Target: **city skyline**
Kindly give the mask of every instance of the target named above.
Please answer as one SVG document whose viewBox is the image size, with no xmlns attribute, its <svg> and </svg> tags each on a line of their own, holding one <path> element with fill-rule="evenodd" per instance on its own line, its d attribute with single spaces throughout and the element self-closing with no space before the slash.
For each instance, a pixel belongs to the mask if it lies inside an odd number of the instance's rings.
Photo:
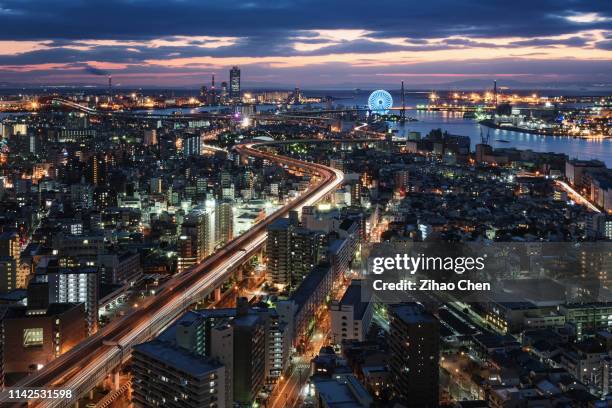
<svg viewBox="0 0 612 408">
<path fill-rule="evenodd" d="M 102 5 L 82 2 L 61 2 L 48 5 L 43 2 L 21 2 L 9 0 L 0 4 L 0 23 L 5 28 L 0 35 L 0 84 L 5 87 L 31 85 L 105 85 L 107 75 L 112 75 L 115 86 L 193 87 L 208 81 L 214 72 L 219 82 L 227 80 L 229 69 L 236 64 L 243 72 L 243 87 L 264 87 L 341 88 L 395 85 L 403 79 L 408 87 L 450 84 L 454 86 L 498 79 L 518 87 L 533 84 L 590 84 L 606 89 L 612 78 L 612 8 L 604 2 L 581 2 L 567 1 L 530 3 L 524 2 L 485 4 L 470 2 L 459 5 L 443 1 L 416 4 L 335 2 L 331 4 L 316 1 L 300 2 L 205 3 L 188 1 L 172 2 L 132 2 L 117 0 Z"/>
<path fill-rule="evenodd" d="M 206 408 L 443 408 L 612 407 L 612 3 L 594 0 L 378 2 L 358 0 L 255 0 L 228 2 L 205 0 L 58 0 L 0 0 L 0 403 L 1 407 Z"/>
</svg>

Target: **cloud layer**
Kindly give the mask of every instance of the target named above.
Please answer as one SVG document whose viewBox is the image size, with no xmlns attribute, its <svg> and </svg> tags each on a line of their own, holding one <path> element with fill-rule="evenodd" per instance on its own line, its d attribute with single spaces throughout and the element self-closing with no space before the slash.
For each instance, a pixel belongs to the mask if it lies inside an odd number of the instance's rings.
<svg viewBox="0 0 612 408">
<path fill-rule="evenodd" d="M 102 2 L 82 0 L 47 1 L 0 0 L 0 82 L 20 84 L 99 84 L 101 73 L 108 73 L 125 86 L 151 85 L 189 86 L 201 83 L 214 71 L 222 81 L 231 65 L 241 65 L 245 85 L 333 86 L 340 83 L 371 84 L 395 83 L 404 79 L 408 84 L 449 82 L 462 78 L 511 78 L 525 82 L 591 82 L 612 83 L 612 3 L 594 0 L 517 1 L 444 0 L 423 2 L 371 1 L 270 0 L 226 2 L 203 0 L 113 0 Z"/>
</svg>

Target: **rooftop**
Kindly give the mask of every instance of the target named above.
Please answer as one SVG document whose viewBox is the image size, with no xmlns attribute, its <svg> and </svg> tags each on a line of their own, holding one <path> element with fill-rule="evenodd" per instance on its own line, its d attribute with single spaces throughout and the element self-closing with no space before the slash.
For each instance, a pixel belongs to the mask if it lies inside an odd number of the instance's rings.
<svg viewBox="0 0 612 408">
<path fill-rule="evenodd" d="M 356 408 L 369 406 L 372 401 L 371 397 L 367 391 L 351 374 L 342 378 L 330 379 L 318 379 L 314 380 L 315 387 L 320 398 L 325 401 L 325 406 L 332 408 Z"/>
<path fill-rule="evenodd" d="M 405 303 L 403 304 L 393 305 L 388 309 L 391 311 L 400 319 L 406 323 L 410 324 L 413 323 L 429 323 L 438 321 L 432 315 L 428 313 L 419 305 L 415 303 Z"/>
<path fill-rule="evenodd" d="M 368 307 L 368 303 L 362 301 L 361 294 L 361 280 L 353 280 L 345 292 L 339 304 L 343 306 L 348 305 L 353 306 L 353 318 L 358 320 L 362 318 L 366 311 Z"/>
<path fill-rule="evenodd" d="M 207 377 L 211 372 L 222 366 L 215 360 L 195 355 L 170 343 L 156 340 L 150 342 L 139 344 L 134 347 L 135 351 L 146 356 L 151 359 L 159 361 L 180 371 L 185 372 L 194 377 L 199 378 Z"/>
</svg>

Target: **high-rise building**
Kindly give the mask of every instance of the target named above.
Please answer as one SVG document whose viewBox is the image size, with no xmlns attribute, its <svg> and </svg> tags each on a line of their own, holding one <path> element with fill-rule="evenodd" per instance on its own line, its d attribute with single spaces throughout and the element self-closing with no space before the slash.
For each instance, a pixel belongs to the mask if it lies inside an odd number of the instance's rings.
<svg viewBox="0 0 612 408">
<path fill-rule="evenodd" d="M 219 201 L 217 205 L 216 211 L 217 245 L 222 245 L 228 242 L 233 239 L 233 202 L 228 200 L 223 201 Z"/>
<path fill-rule="evenodd" d="M 288 219 L 283 218 L 277 220 L 270 224 L 267 229 L 268 233 L 267 238 L 266 249 L 268 261 L 267 265 L 270 280 L 274 284 L 287 286 L 291 284 L 291 235 L 293 228 Z"/>
<path fill-rule="evenodd" d="M 15 232 L 5 232 L 0 234 L 0 256 L 5 256 L 10 257 L 15 260 L 18 265 L 20 262 L 20 249 L 19 234 Z"/>
<path fill-rule="evenodd" d="M 233 381 L 233 386 L 234 402 L 240 404 L 249 405 L 253 403 L 257 395 L 263 386 L 266 373 L 265 370 L 266 337 L 263 323 L 257 315 L 245 312 L 241 312 L 239 307 L 237 315 L 233 322 L 234 330 L 234 341 L 233 356 L 234 360 Z"/>
<path fill-rule="evenodd" d="M 389 341 L 390 349 L 390 361 L 391 381 L 394 387 L 394 392 L 397 397 L 410 401 L 410 406 L 417 408 L 437 408 L 439 403 L 439 323 L 437 319 L 417 303 L 404 303 L 390 306 L 388 310 L 390 325 Z"/>
<path fill-rule="evenodd" d="M 216 217 L 215 201 L 209 200 L 206 204 L 205 208 L 198 207 L 191 211 L 185 218 L 181 227 L 181 232 L 178 242 L 178 271 L 180 272 L 200 262 L 214 251 L 216 244 L 216 229 L 215 225 Z"/>
<path fill-rule="evenodd" d="M 83 303 L 85 308 L 87 324 L 89 334 L 95 333 L 97 329 L 98 309 L 98 268 L 85 267 L 83 268 L 70 268 L 48 269 L 46 277 L 48 283 L 49 293 L 49 303 Z M 40 280 L 40 275 L 36 277 Z"/>
<path fill-rule="evenodd" d="M 106 163 L 105 158 L 101 155 L 96 154 L 90 157 L 88 164 L 88 182 L 96 186 L 102 183 L 106 178 Z"/>
<path fill-rule="evenodd" d="M 133 379 L 132 383 L 134 404 L 138 407 L 184 407 L 188 406 L 221 408 L 226 407 L 225 387 L 225 373 L 223 365 L 218 361 L 191 353 L 173 344 L 157 340 L 137 345 L 133 348 Z"/>
<path fill-rule="evenodd" d="M 301 227 L 294 227 L 291 232 L 290 239 L 290 270 L 291 286 L 296 287 L 301 283 L 306 276 L 318 263 L 320 250 L 324 247 L 324 234 Z"/>
<path fill-rule="evenodd" d="M 240 297 L 237 308 L 206 310 L 187 313 L 171 328 L 160 336 L 166 340 L 174 339 L 177 345 L 201 356 L 215 358 L 225 366 L 227 404 L 231 405 L 232 401 L 250 405 L 265 382 L 272 383 L 277 382 L 286 367 L 290 348 L 287 327 L 281 320 L 275 309 L 259 307 L 249 308 L 246 299 Z"/>
<path fill-rule="evenodd" d="M 157 145 L 158 141 L 157 140 L 157 133 L 156 129 L 148 129 L 144 131 L 143 142 L 144 145 L 147 146 Z"/>
<path fill-rule="evenodd" d="M 183 234 L 179 236 L 177 243 L 178 262 L 177 266 L 177 270 L 179 273 L 184 271 L 198 262 L 198 254 L 197 237 L 195 237 L 190 234 L 185 232 L 186 225 L 184 223 L 182 227 Z"/>
<path fill-rule="evenodd" d="M 221 103 L 225 103 L 227 99 L 228 95 L 228 83 L 224 81 L 224 82 L 221 83 L 220 97 L 220 101 Z"/>
<path fill-rule="evenodd" d="M 93 205 L 93 199 L 94 189 L 92 185 L 87 183 L 77 183 L 70 185 L 70 196 L 73 206 L 77 209 L 90 209 Z"/>
<path fill-rule="evenodd" d="M 17 265 L 15 261 L 12 257 L 6 256 L 0 256 L 0 292 L 5 292 L 13 290 L 17 288 Z"/>
<path fill-rule="evenodd" d="M 332 290 L 333 284 L 333 273 L 331 265 L 321 265 L 316 267 L 311 271 L 287 300 L 279 300 L 275 306 L 282 321 L 287 323 L 289 332 L 291 337 L 292 344 L 300 350 L 304 350 L 313 319 L 318 310 L 325 304 Z"/>
<path fill-rule="evenodd" d="M 354 182 L 349 185 L 350 191 L 350 201 L 349 205 L 354 206 L 360 206 L 361 204 L 361 199 L 362 189 L 363 191 L 361 184 L 358 182 Z"/>
<path fill-rule="evenodd" d="M 398 190 L 402 189 L 406 192 L 409 188 L 410 179 L 410 175 L 408 170 L 399 170 L 394 173 L 394 181 L 395 189 Z"/>
<path fill-rule="evenodd" d="M 161 194 L 163 190 L 162 181 L 162 179 L 158 177 L 154 177 L 149 180 L 150 192 L 152 194 Z"/>
<path fill-rule="evenodd" d="M 100 234 L 77 235 L 64 233 L 59 233 L 53 237 L 53 248 L 55 248 L 59 251 L 59 255 L 65 257 L 71 257 L 79 260 L 79 261 L 96 263 L 99 254 L 103 253 L 104 249 L 104 236 Z"/>
<path fill-rule="evenodd" d="M 15 232 L 5 232 L 0 234 L 0 292 L 13 290 L 18 287 L 18 275 L 21 264 L 20 243 L 19 234 Z"/>
<path fill-rule="evenodd" d="M 201 154 L 201 139 L 199 134 L 188 134 L 184 136 L 183 145 L 183 152 L 184 156 L 197 156 Z"/>
<path fill-rule="evenodd" d="M 314 266 L 318 265 L 321 251 L 324 246 L 325 237 L 323 233 L 299 227 L 295 217 L 287 219 L 279 219 L 268 226 L 268 236 L 266 248 L 268 259 L 268 269 L 272 283 L 296 288 Z"/>
<path fill-rule="evenodd" d="M 240 70 L 236 65 L 230 71 L 230 91 L 229 95 L 231 99 L 235 100 L 239 100 L 241 95 L 241 77 L 240 79 L 241 74 Z"/>
<path fill-rule="evenodd" d="M 126 252 L 118 253 L 114 252 L 112 253 L 100 254 L 98 257 L 98 264 L 100 267 L 100 281 L 109 284 L 124 284 L 130 282 L 134 282 L 141 276 L 142 272 L 140 261 L 140 255 L 135 252 Z"/>
</svg>

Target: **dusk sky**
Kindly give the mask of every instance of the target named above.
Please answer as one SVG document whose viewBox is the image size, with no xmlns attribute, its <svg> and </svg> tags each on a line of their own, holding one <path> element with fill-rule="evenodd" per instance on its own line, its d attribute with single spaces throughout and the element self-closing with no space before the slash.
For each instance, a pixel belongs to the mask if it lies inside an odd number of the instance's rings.
<svg viewBox="0 0 612 408">
<path fill-rule="evenodd" d="M 205 0 L 118 0 L 96 1 L 0 0 L 0 84 L 105 84 L 105 73 L 112 74 L 114 83 L 126 86 L 197 86 L 210 81 L 211 74 L 215 73 L 219 82 L 227 79 L 229 69 L 233 64 L 241 67 L 244 86 L 296 86 L 304 88 L 324 88 L 394 84 L 404 79 L 407 85 L 436 84 L 478 79 L 528 83 L 612 83 L 612 0 L 577 1 L 567 0 L 460 1 L 456 0 L 428 1 L 298 0 L 209 1 Z"/>
</svg>

